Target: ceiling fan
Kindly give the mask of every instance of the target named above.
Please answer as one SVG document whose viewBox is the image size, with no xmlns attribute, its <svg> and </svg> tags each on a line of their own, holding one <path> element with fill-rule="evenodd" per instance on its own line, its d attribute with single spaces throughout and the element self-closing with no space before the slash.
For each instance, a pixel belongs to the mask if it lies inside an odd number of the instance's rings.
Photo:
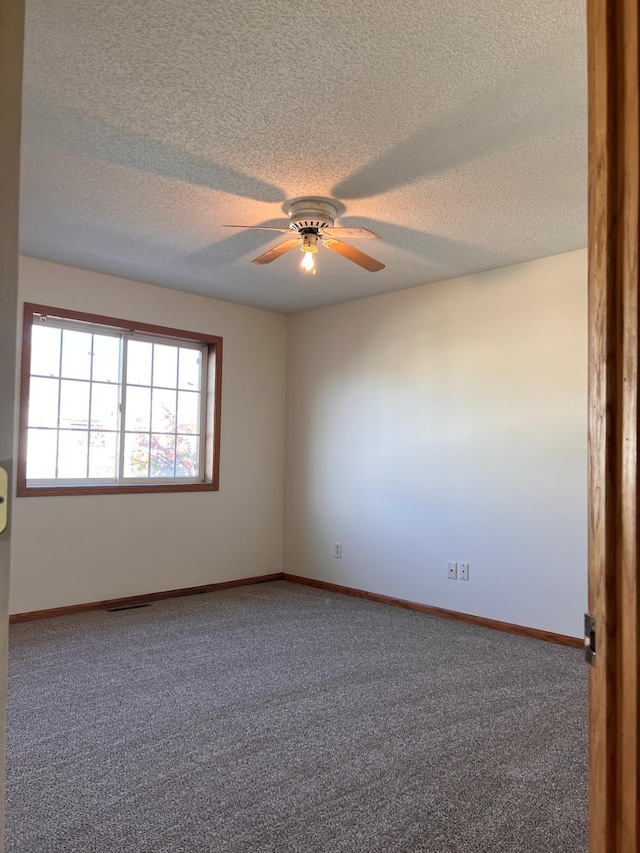
<svg viewBox="0 0 640 853">
<path fill-rule="evenodd" d="M 248 228 L 288 233 L 295 232 L 293 236 L 251 261 L 256 264 L 268 264 L 295 247 L 300 248 L 304 255 L 301 265 L 306 272 L 316 273 L 314 256 L 318 251 L 318 242 L 326 247 L 355 263 L 367 271 L 374 272 L 384 269 L 385 265 L 341 240 L 344 236 L 351 239 L 366 238 L 379 238 L 379 235 L 365 228 L 349 227 L 333 227 L 338 210 L 330 200 L 314 197 L 296 198 L 286 203 L 285 210 L 291 222 L 288 228 L 283 228 L 264 226 L 223 226 L 225 227 Z"/>
</svg>

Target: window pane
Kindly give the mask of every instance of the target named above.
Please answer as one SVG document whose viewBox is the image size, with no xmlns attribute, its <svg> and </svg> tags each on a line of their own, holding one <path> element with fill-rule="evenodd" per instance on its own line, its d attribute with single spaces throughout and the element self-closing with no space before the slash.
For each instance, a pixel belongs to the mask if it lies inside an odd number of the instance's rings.
<svg viewBox="0 0 640 853">
<path fill-rule="evenodd" d="M 119 389 L 117 385 L 104 385 L 95 383 L 92 385 L 91 400 L 91 428 L 101 430 L 118 430 L 118 391 Z"/>
<path fill-rule="evenodd" d="M 126 430 L 131 431 L 149 432 L 150 428 L 150 410 L 151 392 L 149 388 L 140 388 L 133 386 L 127 386 L 126 393 L 126 422 L 125 426 Z"/>
<path fill-rule="evenodd" d="M 179 387 L 183 389 L 200 390 L 201 378 L 201 367 L 202 351 L 188 348 L 180 348 L 179 361 Z"/>
<path fill-rule="evenodd" d="M 151 361 L 153 344 L 141 341 L 129 340 L 127 343 L 127 373 L 126 382 L 139 385 L 151 385 Z"/>
<path fill-rule="evenodd" d="M 112 336 L 94 334 L 93 339 L 93 368 L 92 379 L 95 381 L 102 381 L 112 383 L 119 383 L 120 361 L 120 339 Z"/>
<path fill-rule="evenodd" d="M 70 478 L 85 479 L 87 475 L 88 434 L 84 431 L 61 430 L 59 434 L 58 457 L 58 478 Z"/>
<path fill-rule="evenodd" d="M 154 388 L 152 400 L 152 431 L 157 432 L 175 432 L 176 420 L 176 392 L 158 389 Z"/>
<path fill-rule="evenodd" d="M 31 355 L 31 373 L 47 376 L 59 376 L 61 330 L 41 323 L 35 322 L 32 328 Z"/>
<path fill-rule="evenodd" d="M 199 477 L 198 459 L 199 439 L 195 436 L 185 436 L 177 435 L 176 452 L 176 477 Z"/>
<path fill-rule="evenodd" d="M 69 378 L 90 379 L 91 363 L 91 333 L 74 331 L 65 329 L 62 334 L 62 375 Z"/>
<path fill-rule="evenodd" d="M 200 412 L 200 394 L 194 392 L 180 391 L 178 394 L 178 408 L 177 431 L 181 433 L 192 433 L 196 434 L 200 432 L 199 420 Z"/>
<path fill-rule="evenodd" d="M 148 434 L 140 433 L 128 433 L 125 437 L 124 462 L 124 477 L 148 477 L 149 457 L 149 438 Z"/>
<path fill-rule="evenodd" d="M 156 344 L 155 343 L 153 357 L 153 385 L 173 388 L 177 388 L 177 359 L 178 347 Z"/>
<path fill-rule="evenodd" d="M 116 479 L 117 433 L 95 432 L 90 432 L 89 463 L 89 476 L 93 477 Z"/>
<path fill-rule="evenodd" d="M 150 477 L 174 477 L 175 443 L 175 436 L 171 435 L 151 435 L 150 454 Z"/>
<path fill-rule="evenodd" d="M 30 381 L 30 387 L 28 417 L 28 426 L 50 427 L 55 428 L 58 424 L 58 405 L 59 379 L 45 379 L 32 377 Z"/>
<path fill-rule="evenodd" d="M 57 441 L 57 430 L 47 430 L 29 429 L 27 439 L 27 469 L 26 473 L 27 479 L 51 479 L 55 477 Z"/>
<path fill-rule="evenodd" d="M 87 428 L 89 423 L 89 404 L 90 382 L 67 380 L 62 380 L 60 398 L 60 428 Z"/>
</svg>

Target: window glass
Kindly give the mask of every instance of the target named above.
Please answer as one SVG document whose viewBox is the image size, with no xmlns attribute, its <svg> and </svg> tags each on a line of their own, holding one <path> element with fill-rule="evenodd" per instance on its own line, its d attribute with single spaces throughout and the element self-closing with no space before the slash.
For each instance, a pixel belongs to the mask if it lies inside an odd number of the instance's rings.
<svg viewBox="0 0 640 853">
<path fill-rule="evenodd" d="M 92 377 L 93 381 L 104 382 L 115 384 L 119 383 L 120 361 L 120 350 L 121 342 L 119 337 L 114 336 L 93 334 L 93 368 Z"/>
<path fill-rule="evenodd" d="M 60 384 L 60 413 L 59 422 L 60 428 L 82 428 L 87 429 L 89 425 L 90 383 L 81 381 L 67 380 L 63 379 Z"/>
<path fill-rule="evenodd" d="M 179 370 L 178 387 L 182 389 L 191 390 L 196 390 L 200 389 L 201 381 L 201 370 L 202 352 L 198 350 L 182 347 L 179 351 Z"/>
<path fill-rule="evenodd" d="M 176 477 L 198 477 L 199 444 L 199 440 L 197 436 L 190 436 L 178 435 L 176 445 Z"/>
<path fill-rule="evenodd" d="M 113 432 L 106 432 L 92 431 L 89 435 L 89 477 L 95 478 L 114 479 L 117 473 L 117 433 Z"/>
<path fill-rule="evenodd" d="M 176 388 L 177 384 L 177 365 L 178 347 L 158 344 L 154 344 L 153 353 L 153 385 L 168 388 Z"/>
<path fill-rule="evenodd" d="M 151 372 L 153 344 L 146 341 L 129 340 L 127 343 L 127 383 L 132 384 L 151 386 Z"/>
<path fill-rule="evenodd" d="M 151 392 L 150 388 L 131 386 L 127 386 L 125 427 L 127 431 L 149 432 L 150 428 L 151 398 Z"/>
<path fill-rule="evenodd" d="M 62 333 L 62 360 L 61 375 L 67 378 L 90 379 L 91 369 L 92 337 L 90 333 L 64 329 Z"/>
<path fill-rule="evenodd" d="M 58 430 L 29 429 L 27 434 L 28 450 L 26 474 L 28 479 L 50 479 L 56 477 L 57 445 Z"/>
<path fill-rule="evenodd" d="M 31 342 L 31 372 L 34 375 L 59 377 L 60 362 L 61 330 L 41 323 L 33 324 Z"/>
<path fill-rule="evenodd" d="M 149 475 L 149 437 L 148 433 L 128 433 L 125 435 L 124 454 L 124 467 L 123 472 L 125 478 L 147 478 Z"/>
<path fill-rule="evenodd" d="M 28 426 L 56 429 L 58 425 L 58 403 L 60 382 L 56 379 L 48 379 L 33 377 L 31 381 L 31 385 L 28 412 Z"/>
<path fill-rule="evenodd" d="M 200 432 L 200 394 L 195 392 L 178 391 L 178 405 L 177 432 L 193 434 Z"/>
<path fill-rule="evenodd" d="M 153 434 L 150 437 L 150 477 L 175 477 L 175 435 Z"/>
<path fill-rule="evenodd" d="M 91 400 L 91 418 L 90 425 L 91 429 L 100 430 L 118 430 L 119 402 L 118 387 L 113 385 L 93 383 L 92 387 Z"/>
<path fill-rule="evenodd" d="M 78 479 L 87 478 L 88 448 L 88 435 L 87 431 L 71 430 L 60 430 L 58 441 L 58 454 L 57 477 L 64 479 L 69 478 Z"/>
<path fill-rule="evenodd" d="M 176 392 L 168 390 L 154 388 L 152 395 L 152 431 L 157 433 L 162 432 L 175 432 L 176 424 Z"/>
</svg>

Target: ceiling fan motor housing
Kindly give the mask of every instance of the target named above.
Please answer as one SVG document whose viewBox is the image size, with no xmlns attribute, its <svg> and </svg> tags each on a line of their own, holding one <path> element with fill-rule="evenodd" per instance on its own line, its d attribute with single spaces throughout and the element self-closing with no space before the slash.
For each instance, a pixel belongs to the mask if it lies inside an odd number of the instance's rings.
<svg viewBox="0 0 640 853">
<path fill-rule="evenodd" d="M 294 200 L 288 203 L 286 210 L 290 220 L 290 228 L 304 235 L 304 232 L 317 234 L 320 229 L 332 227 L 337 214 L 336 207 L 328 201 L 318 198 L 303 198 Z M 305 251 L 314 251 L 312 248 Z"/>
</svg>

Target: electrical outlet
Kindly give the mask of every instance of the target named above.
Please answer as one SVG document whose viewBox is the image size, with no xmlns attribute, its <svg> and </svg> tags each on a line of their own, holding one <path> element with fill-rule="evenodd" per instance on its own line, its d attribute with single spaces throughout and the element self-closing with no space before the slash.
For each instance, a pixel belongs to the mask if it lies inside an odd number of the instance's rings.
<svg viewBox="0 0 640 853">
<path fill-rule="evenodd" d="M 450 579 L 457 580 L 457 562 L 453 561 L 449 561 L 447 565 L 447 577 Z"/>
<path fill-rule="evenodd" d="M 334 547 L 334 557 L 337 558 L 342 558 L 342 543 L 335 542 Z"/>
<path fill-rule="evenodd" d="M 459 576 L 460 580 L 467 581 L 469 580 L 469 563 L 459 562 Z"/>
</svg>

